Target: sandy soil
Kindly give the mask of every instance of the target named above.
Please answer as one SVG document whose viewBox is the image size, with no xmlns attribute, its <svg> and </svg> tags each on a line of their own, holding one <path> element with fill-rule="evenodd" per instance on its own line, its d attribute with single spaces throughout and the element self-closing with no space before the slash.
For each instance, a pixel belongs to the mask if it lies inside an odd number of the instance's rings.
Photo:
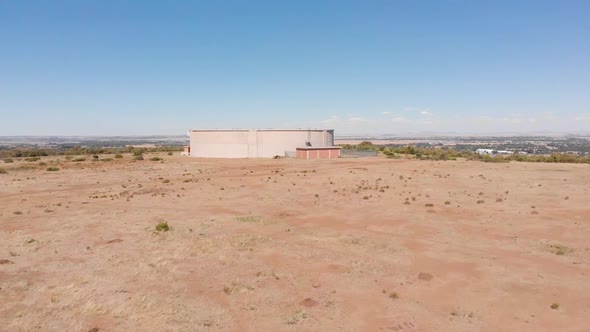
<svg viewBox="0 0 590 332">
<path fill-rule="evenodd" d="M 284 331 L 589 331 L 590 317 L 590 165 L 513 163 L 501 164 L 461 161 L 442 162 L 380 159 L 300 160 L 209 160 L 162 155 L 164 162 L 126 158 L 109 162 L 61 162 L 60 170 L 52 173 L 42 169 L 19 170 L 25 161 L 2 165 L 9 173 L 0 175 L 0 331 Z M 155 232 L 156 224 L 168 221 L 170 231 Z"/>
</svg>

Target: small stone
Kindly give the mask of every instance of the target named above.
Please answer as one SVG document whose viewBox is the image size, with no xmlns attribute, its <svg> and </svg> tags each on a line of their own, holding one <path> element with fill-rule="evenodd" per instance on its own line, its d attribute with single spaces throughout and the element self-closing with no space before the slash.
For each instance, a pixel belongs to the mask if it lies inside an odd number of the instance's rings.
<svg viewBox="0 0 590 332">
<path fill-rule="evenodd" d="M 300 302 L 300 304 L 306 307 L 313 307 L 319 304 L 318 303 L 318 302 L 310 298 L 307 298 Z"/>
<path fill-rule="evenodd" d="M 420 272 L 418 276 L 418 279 L 426 281 L 429 281 L 433 279 L 433 276 L 431 274 L 423 272 Z"/>
</svg>

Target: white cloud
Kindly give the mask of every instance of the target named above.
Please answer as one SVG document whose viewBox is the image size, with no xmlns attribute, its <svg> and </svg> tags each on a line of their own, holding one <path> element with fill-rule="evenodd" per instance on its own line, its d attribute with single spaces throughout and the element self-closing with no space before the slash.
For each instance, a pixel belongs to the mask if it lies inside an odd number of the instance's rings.
<svg viewBox="0 0 590 332">
<path fill-rule="evenodd" d="M 386 112 L 381 112 L 382 115 L 390 115 L 391 113 L 392 112 L 384 111 Z"/>
<path fill-rule="evenodd" d="M 368 122 L 368 120 L 364 118 L 360 117 L 352 117 L 348 118 L 348 121 L 351 122 Z"/>
<path fill-rule="evenodd" d="M 390 120 L 395 123 L 404 122 L 408 122 L 408 119 L 404 117 L 399 116 L 395 117 L 394 117 Z"/>
</svg>

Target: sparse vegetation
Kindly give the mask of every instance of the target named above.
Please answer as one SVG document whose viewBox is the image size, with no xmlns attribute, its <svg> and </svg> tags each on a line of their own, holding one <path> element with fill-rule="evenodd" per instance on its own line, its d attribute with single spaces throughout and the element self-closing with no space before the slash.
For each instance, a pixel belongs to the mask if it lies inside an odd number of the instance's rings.
<svg viewBox="0 0 590 332">
<path fill-rule="evenodd" d="M 548 250 L 556 255 L 564 255 L 569 254 L 574 252 L 574 249 L 563 245 L 555 244 L 557 245 L 550 245 Z"/>
<path fill-rule="evenodd" d="M 114 158 L 119 159 L 123 158 L 123 155 L 121 154 L 116 154 L 114 157 Z"/>
<path fill-rule="evenodd" d="M 56 171 L 58 171 L 61 170 L 57 167 L 49 167 L 45 170 L 48 171 L 52 172 Z"/>
<path fill-rule="evenodd" d="M 153 157 L 148 160 L 155 161 L 162 161 L 163 159 L 159 157 Z"/>
<path fill-rule="evenodd" d="M 86 161 L 86 158 L 85 158 L 79 157 L 81 158 L 76 158 L 71 161 L 75 162 L 81 162 Z"/>
<path fill-rule="evenodd" d="M 23 159 L 28 162 L 35 162 L 40 160 L 40 158 L 38 157 L 30 157 Z"/>
<path fill-rule="evenodd" d="M 7 159 L 4 159 L 4 163 L 13 163 L 13 159 L 9 158 L 5 158 Z"/>
<path fill-rule="evenodd" d="M 291 316 L 287 317 L 286 321 L 285 321 L 287 325 L 297 325 L 302 323 L 307 317 L 307 315 L 305 311 L 301 310 L 296 310 L 298 311 L 294 312 Z"/>
<path fill-rule="evenodd" d="M 559 304 L 558 303 L 554 303 L 552 304 L 551 304 L 550 308 L 555 310 L 559 308 Z"/>
<path fill-rule="evenodd" d="M 399 296 L 397 292 L 390 292 L 388 296 L 390 299 L 395 300 L 399 298 Z"/>
<path fill-rule="evenodd" d="M 161 222 L 155 226 L 155 230 L 158 232 L 162 232 L 162 231 L 166 232 L 170 230 L 170 228 L 167 222 Z"/>
<path fill-rule="evenodd" d="M 244 223 L 258 223 L 262 221 L 262 218 L 258 216 L 241 216 L 243 217 L 238 217 L 237 216 L 236 221 Z"/>
<path fill-rule="evenodd" d="M 134 155 L 133 159 L 136 160 L 144 160 L 144 159 L 143 155 L 139 154 L 141 155 Z"/>
<path fill-rule="evenodd" d="M 7 173 L 6 169 L 2 168 L 0 168 L 0 174 L 6 174 Z"/>
</svg>

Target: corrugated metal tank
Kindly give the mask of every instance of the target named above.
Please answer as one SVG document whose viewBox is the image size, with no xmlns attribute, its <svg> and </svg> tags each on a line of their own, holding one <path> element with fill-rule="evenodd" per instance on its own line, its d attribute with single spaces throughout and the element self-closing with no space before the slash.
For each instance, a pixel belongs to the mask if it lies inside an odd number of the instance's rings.
<svg viewBox="0 0 590 332">
<path fill-rule="evenodd" d="M 322 130 L 282 130 L 260 129 L 258 130 L 193 130 L 189 131 L 190 141 L 190 155 L 194 157 L 223 158 L 254 158 L 258 157 L 269 158 L 276 156 L 294 155 L 297 147 L 304 147 L 308 141 L 313 146 L 322 147 L 333 146 L 334 142 L 334 130 L 330 129 Z"/>
</svg>

